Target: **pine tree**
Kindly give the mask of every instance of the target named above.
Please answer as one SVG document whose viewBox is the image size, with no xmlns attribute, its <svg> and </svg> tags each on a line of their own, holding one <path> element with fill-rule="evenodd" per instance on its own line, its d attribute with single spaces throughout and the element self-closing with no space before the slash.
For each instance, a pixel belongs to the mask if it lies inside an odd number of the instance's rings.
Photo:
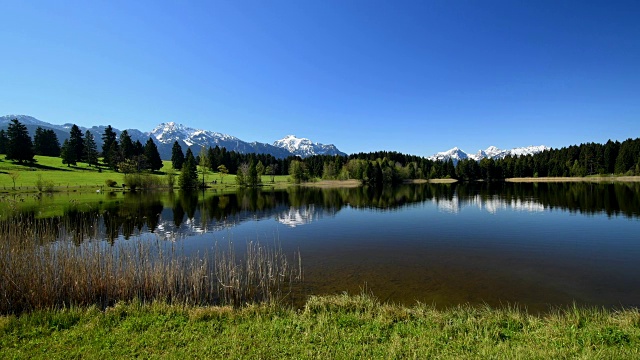
<svg viewBox="0 0 640 360">
<path fill-rule="evenodd" d="M 6 154 L 7 149 L 8 139 L 5 130 L 0 130 L 0 154 Z"/>
<path fill-rule="evenodd" d="M 172 155 L 171 159 L 172 163 L 173 170 L 177 170 L 181 169 L 184 163 L 185 159 L 184 154 L 180 145 L 177 141 L 175 141 L 172 148 Z"/>
<path fill-rule="evenodd" d="M 34 153 L 37 155 L 49 156 L 56 157 L 60 156 L 60 144 L 58 140 L 57 136 L 53 130 L 49 129 L 44 129 L 39 126 L 36 130 L 34 137 Z"/>
<path fill-rule="evenodd" d="M 84 155 L 83 157 L 88 164 L 91 165 L 97 166 L 98 162 L 98 155 L 97 146 L 95 142 L 94 137 L 88 129 L 85 133 L 84 142 Z"/>
<path fill-rule="evenodd" d="M 156 145 L 152 138 L 149 138 L 145 145 L 144 150 L 144 155 L 146 158 L 149 166 L 152 171 L 158 171 L 163 167 L 163 163 L 161 159 Z"/>
<path fill-rule="evenodd" d="M 136 140 L 133 147 L 133 156 L 139 156 L 144 155 L 144 147 L 139 140 Z"/>
<path fill-rule="evenodd" d="M 134 145 L 129 135 L 127 130 L 123 130 L 120 136 L 119 142 L 120 148 L 121 157 L 123 160 L 130 159 L 135 155 L 134 152 Z"/>
<path fill-rule="evenodd" d="M 105 129 L 105 130 L 101 138 L 103 142 L 102 147 L 102 152 L 103 162 L 107 165 L 113 169 L 114 165 L 110 163 L 110 159 L 113 157 L 110 153 L 111 148 L 113 143 L 117 143 L 117 138 L 116 134 L 109 124 Z"/>
<path fill-rule="evenodd" d="M 25 161 L 32 162 L 34 156 L 32 140 L 25 125 L 21 124 L 17 119 L 12 119 L 8 127 L 7 137 L 6 160 L 16 160 L 20 163 Z"/>
<path fill-rule="evenodd" d="M 34 154 L 37 155 L 42 155 L 43 151 L 42 150 L 42 145 L 44 129 L 40 126 L 36 129 L 33 140 L 34 150 Z"/>
<path fill-rule="evenodd" d="M 192 153 L 190 149 L 188 149 L 184 164 L 183 164 L 180 175 L 178 179 L 178 184 L 181 190 L 192 190 L 197 188 L 197 166 L 195 160 Z"/>
<path fill-rule="evenodd" d="M 60 158 L 61 157 L 62 158 L 62 162 L 63 164 L 67 164 L 68 167 L 72 165 L 76 165 L 78 163 L 77 162 L 74 149 L 69 140 L 70 139 L 65 139 L 61 148 Z"/>
<path fill-rule="evenodd" d="M 115 142 L 112 142 L 110 148 L 107 152 L 107 156 L 104 160 L 106 164 L 108 164 L 109 167 L 115 171 L 117 171 L 118 167 L 118 164 L 123 160 L 121 156 L 120 151 L 119 145 L 117 141 L 113 141 Z"/>
<path fill-rule="evenodd" d="M 207 166 L 209 170 L 214 171 L 215 171 L 216 167 L 216 163 L 217 164 L 215 160 L 216 156 L 214 149 L 211 147 L 209 147 L 207 151 L 207 158 L 208 162 Z"/>
<path fill-rule="evenodd" d="M 81 131 L 77 125 L 73 124 L 70 131 L 69 146 L 71 147 L 67 150 L 70 150 L 74 152 L 74 157 L 76 162 L 79 161 L 84 161 L 84 142 L 83 135 Z"/>
</svg>

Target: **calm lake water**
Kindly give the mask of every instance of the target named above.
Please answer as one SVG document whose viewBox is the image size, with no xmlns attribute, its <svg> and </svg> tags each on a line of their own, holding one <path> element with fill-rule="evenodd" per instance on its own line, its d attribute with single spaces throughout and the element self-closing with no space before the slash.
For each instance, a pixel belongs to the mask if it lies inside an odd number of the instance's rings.
<svg viewBox="0 0 640 360">
<path fill-rule="evenodd" d="M 364 188 L 350 189 L 321 189 L 293 187 L 282 191 L 240 191 L 234 194 L 218 195 L 211 192 L 188 196 L 177 194 L 96 194 L 77 200 L 60 195 L 42 199 L 27 211 L 37 218 L 62 202 L 66 224 L 78 224 L 78 229 L 65 229 L 82 241 L 94 236 L 111 242 L 156 239 L 173 242 L 189 253 L 196 254 L 231 241 L 241 250 L 249 240 L 278 245 L 288 254 L 300 251 L 304 272 L 303 294 L 359 293 L 364 289 L 382 300 L 408 304 L 418 301 L 444 307 L 457 304 L 518 304 L 534 311 L 548 310 L 550 306 L 577 304 L 612 307 L 640 306 L 640 184 L 591 184 L 587 183 L 535 184 L 437 184 L 409 185 L 381 190 Z M 99 218 L 101 228 L 89 230 L 80 225 L 88 218 Z"/>
</svg>

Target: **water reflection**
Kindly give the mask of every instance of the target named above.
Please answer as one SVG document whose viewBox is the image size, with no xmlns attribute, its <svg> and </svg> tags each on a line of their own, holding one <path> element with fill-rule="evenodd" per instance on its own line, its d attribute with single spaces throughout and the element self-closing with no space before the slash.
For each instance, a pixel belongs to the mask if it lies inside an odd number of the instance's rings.
<svg viewBox="0 0 640 360">
<path fill-rule="evenodd" d="M 72 201 L 57 215 L 47 220 L 56 222 L 65 234 L 71 234 L 74 241 L 80 242 L 87 238 L 102 238 L 112 242 L 119 238 L 126 240 L 144 233 L 154 233 L 164 239 L 173 241 L 193 235 L 232 228 L 245 222 L 272 219 L 289 227 L 297 227 L 334 216 L 346 207 L 371 211 L 394 211 L 424 203 L 434 203 L 441 212 L 457 214 L 468 208 L 473 208 L 493 214 L 504 211 L 540 212 L 558 210 L 590 215 L 598 214 L 636 218 L 640 217 L 640 183 L 599 184 L 595 183 L 477 183 L 472 184 L 429 184 L 379 188 L 324 189 L 295 187 L 279 191 L 261 191 L 253 189 L 242 189 L 232 194 L 219 195 L 208 193 L 203 194 L 157 193 L 127 193 L 119 197 L 102 199 L 97 202 L 80 203 Z M 41 210 L 44 206 L 29 206 L 16 216 L 42 222 Z"/>
<path fill-rule="evenodd" d="M 64 198 L 65 206 L 54 212 L 50 208 L 57 198 L 44 198 L 13 215 L 3 214 L 0 229 L 22 226 L 34 228 L 34 238 L 47 241 L 65 238 L 79 244 L 90 239 L 106 240 L 110 242 L 144 239 L 179 241 L 182 248 L 193 253 L 209 249 L 218 241 L 254 239 L 279 242 L 285 251 L 300 251 L 305 269 L 305 295 L 333 293 L 345 291 L 358 292 L 365 285 L 382 299 L 412 304 L 415 300 L 446 305 L 470 302 L 497 305 L 516 301 L 531 308 L 544 309 L 548 304 L 561 305 L 575 302 L 599 306 L 639 306 L 640 292 L 639 264 L 640 250 L 637 234 L 640 229 L 640 184 L 542 183 L 538 184 L 476 183 L 407 185 L 393 188 L 322 189 L 295 187 L 278 191 L 242 190 L 229 194 L 130 193 L 96 197 L 94 201 Z M 56 234 L 51 239 L 43 239 L 38 234 Z"/>
</svg>

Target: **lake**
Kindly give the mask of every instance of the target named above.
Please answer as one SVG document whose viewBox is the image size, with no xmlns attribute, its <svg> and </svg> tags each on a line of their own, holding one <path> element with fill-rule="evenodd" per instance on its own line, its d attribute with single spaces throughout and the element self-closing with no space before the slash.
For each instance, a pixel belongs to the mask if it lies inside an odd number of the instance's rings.
<svg viewBox="0 0 640 360">
<path fill-rule="evenodd" d="M 213 192 L 188 195 L 157 193 L 28 195 L 34 199 L 12 200 L 8 195 L 3 202 L 21 204 L 22 215 L 37 218 L 54 214 L 61 215 L 61 231 L 80 242 L 95 238 L 111 242 L 156 240 L 171 243 L 194 255 L 231 242 L 241 250 L 249 240 L 278 245 L 286 254 L 301 253 L 305 281 L 298 290 L 302 295 L 370 292 L 383 301 L 412 304 L 418 301 L 442 307 L 460 304 L 519 305 L 536 312 L 573 304 L 611 307 L 640 306 L 640 184 L 558 183 L 474 183 L 470 184 L 426 184 L 384 188 L 327 189 L 292 187 L 285 190 L 241 190 L 235 193 L 219 195 Z M 91 219 L 98 219 L 99 227 L 87 226 Z"/>
</svg>

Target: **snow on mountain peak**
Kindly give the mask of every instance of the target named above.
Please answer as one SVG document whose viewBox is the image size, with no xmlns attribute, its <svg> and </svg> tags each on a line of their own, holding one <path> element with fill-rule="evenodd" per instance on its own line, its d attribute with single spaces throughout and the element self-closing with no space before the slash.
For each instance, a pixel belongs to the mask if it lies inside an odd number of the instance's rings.
<svg viewBox="0 0 640 360">
<path fill-rule="evenodd" d="M 294 154 L 302 157 L 306 157 L 316 155 L 345 155 L 341 152 L 333 145 L 324 145 L 320 143 L 314 143 L 310 140 L 306 138 L 299 138 L 294 135 L 288 135 L 281 139 L 276 141 L 272 144 L 274 146 L 285 149 Z"/>
<path fill-rule="evenodd" d="M 447 161 L 451 158 L 455 164 L 460 160 L 471 159 L 479 161 L 485 158 L 500 159 L 510 155 L 511 156 L 521 156 L 534 154 L 551 149 L 543 145 L 537 146 L 521 147 L 508 150 L 504 150 L 500 149 L 495 146 L 490 146 L 484 150 L 480 150 L 475 154 L 468 154 L 456 147 L 444 152 L 439 152 L 428 158 L 431 160 Z"/>
</svg>

